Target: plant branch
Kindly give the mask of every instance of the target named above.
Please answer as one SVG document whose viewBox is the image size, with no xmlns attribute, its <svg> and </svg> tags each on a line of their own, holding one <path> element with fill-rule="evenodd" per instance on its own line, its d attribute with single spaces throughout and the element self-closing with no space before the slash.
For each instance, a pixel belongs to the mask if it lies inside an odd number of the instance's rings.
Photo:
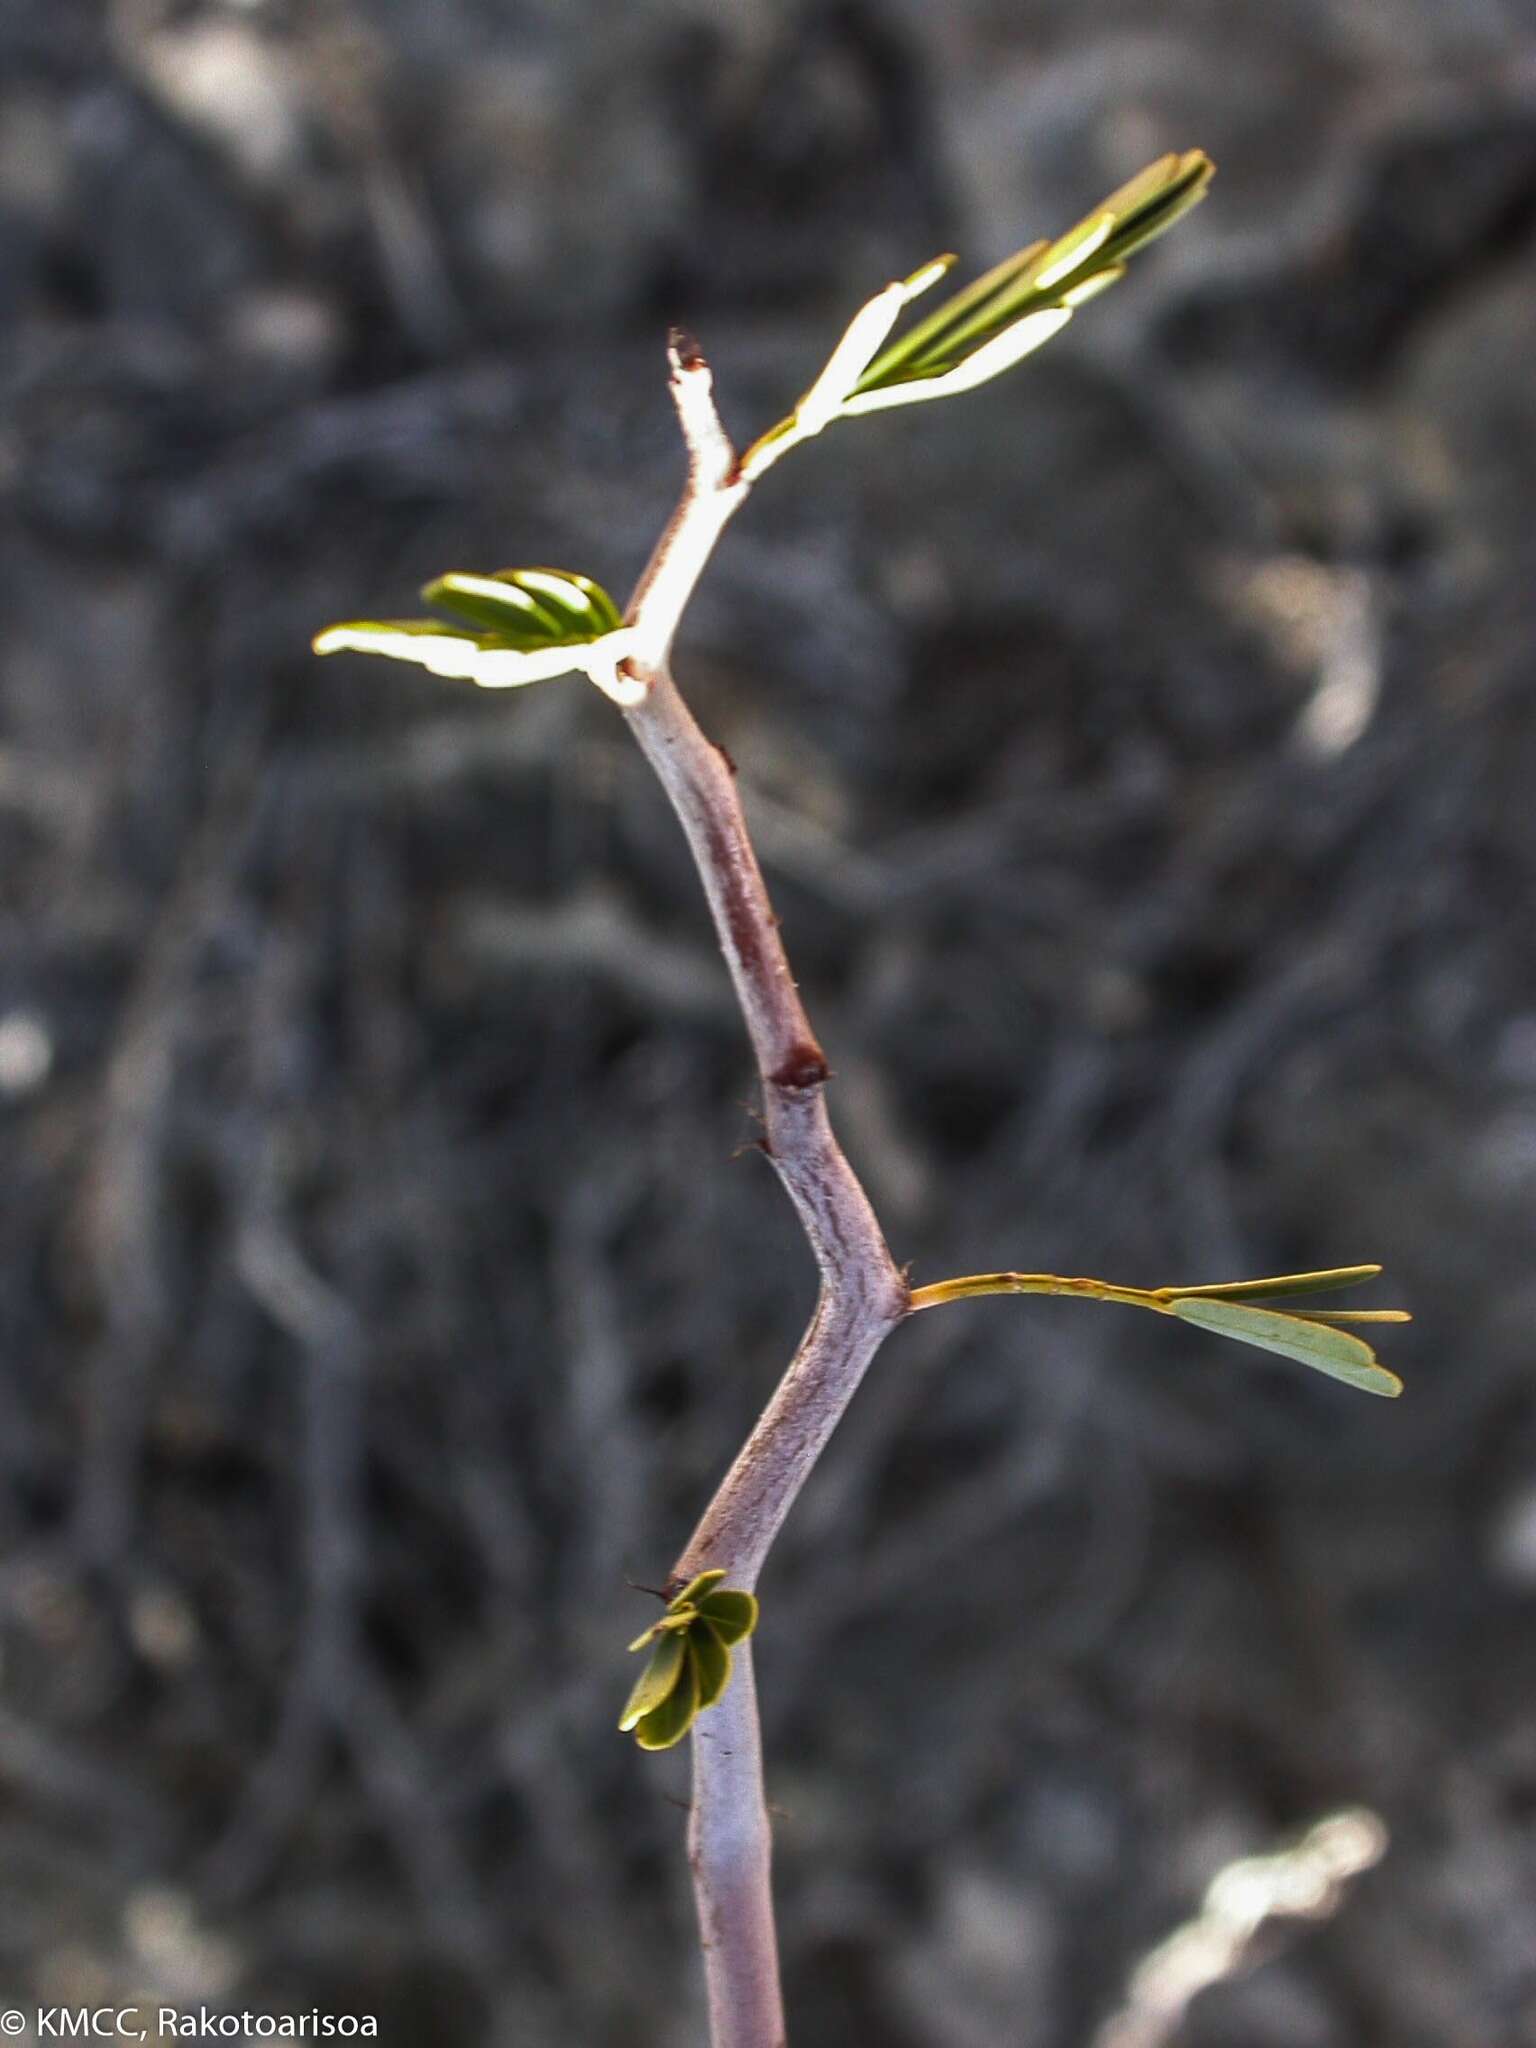
<svg viewBox="0 0 1536 2048">
<path fill-rule="evenodd" d="M 1096 1299 L 1155 1310 L 1305 1363 L 1374 1393 L 1396 1394 L 1401 1386 L 1363 1341 L 1336 1328 L 1338 1321 L 1396 1321 L 1395 1311 L 1302 1312 L 1256 1305 L 1373 1278 L 1380 1268 L 1364 1266 L 1201 1288 L 1136 1289 L 1084 1278 L 1013 1272 L 966 1276 L 911 1291 L 892 1258 L 866 1195 L 835 1140 L 824 1099 L 830 1070 L 799 997 L 749 832 L 729 757 L 705 736 L 672 681 L 669 652 L 683 613 L 721 533 L 762 469 L 797 438 L 819 430 L 868 335 L 922 279 L 921 273 L 861 314 L 798 414 L 739 461 L 715 410 L 709 370 L 695 344 L 673 334 L 671 387 L 689 456 L 688 483 L 625 615 L 631 649 L 618 668 L 628 692 L 623 713 L 679 818 L 697 866 L 756 1060 L 763 1100 L 763 1145 L 799 1216 L 820 1270 L 820 1298 L 798 1351 L 673 1568 L 669 1596 L 706 1572 L 720 1572 L 743 1593 L 752 1591 L 776 1536 L 882 1342 L 907 1314 L 981 1295 L 1035 1293 Z M 735 1682 L 693 1727 L 694 1785 L 688 1841 L 703 1947 L 714 2048 L 781 2048 L 784 2040 L 770 1884 L 771 1851 L 749 1643 L 740 1643 Z"/>
<path fill-rule="evenodd" d="M 727 756 L 704 735 L 674 685 L 667 661 L 679 619 L 722 530 L 748 490 L 713 404 L 708 368 L 695 346 L 673 336 L 672 389 L 689 454 L 689 477 L 681 500 L 638 586 L 626 618 L 636 637 L 625 670 L 643 691 L 624 715 L 679 818 L 699 872 L 755 1056 L 763 1098 L 763 1147 L 796 1209 L 818 1265 L 822 1287 L 812 1321 L 782 1382 L 727 1474 L 673 1570 L 671 1591 L 707 1568 L 723 1568 L 732 1584 L 750 1592 L 778 1531 L 882 1341 L 907 1314 L 909 1297 L 866 1196 L 836 1141 L 824 1102 L 829 1069 L 793 979 Z M 694 1788 L 689 1837 L 715 2048 L 779 2048 L 784 2038 L 769 1881 L 770 1847 L 749 1644 L 742 1644 L 736 1675 L 724 1699 L 694 1728 Z"/>
<path fill-rule="evenodd" d="M 794 1205 L 820 1269 L 819 1301 L 795 1357 L 678 1559 L 665 1592 L 667 1613 L 631 1647 L 651 1651 L 620 1721 L 644 1749 L 668 1748 L 692 1729 L 695 1773 L 689 1838 L 715 2048 L 784 2048 L 770 1880 L 771 1849 L 749 1641 L 758 1614 L 753 1588 L 775 1538 L 884 1338 L 913 1311 L 990 1294 L 1055 1294 L 1140 1306 L 1390 1398 L 1403 1390 L 1365 1340 L 1338 1326 L 1403 1322 L 1402 1310 L 1296 1308 L 1293 1298 L 1353 1286 L 1380 1273 L 1370 1264 L 1192 1287 L 1132 1288 L 1090 1279 L 1010 1272 L 967 1275 L 911 1290 L 832 1131 L 824 1095 L 831 1071 L 800 1000 L 750 837 L 730 758 L 702 733 L 670 676 L 670 653 L 683 613 L 723 531 L 757 479 L 789 450 L 845 417 L 968 391 L 1007 370 L 1069 322 L 1076 309 L 1124 275 L 1127 257 L 1168 228 L 1202 198 L 1214 167 L 1199 149 L 1160 157 L 1061 237 L 1023 248 L 891 340 L 903 310 L 947 274 L 954 259 L 943 255 L 879 292 L 858 312 L 796 408 L 738 457 L 715 408 L 710 371 L 696 344 L 675 330 L 670 341 L 671 389 L 688 455 L 688 483 L 622 618 L 609 595 L 583 574 L 536 568 L 440 575 L 422 593 L 443 618 L 344 621 L 316 635 L 316 652 L 368 651 L 499 689 L 582 672 L 620 707 L 678 816 L 696 863 L 756 1061 L 763 1099 L 763 1148 Z"/>
<path fill-rule="evenodd" d="M 735 451 L 719 418 L 712 395 L 712 374 L 696 343 L 676 329 L 669 338 L 670 387 L 688 454 L 688 480 L 677 508 L 663 532 L 632 596 L 626 619 L 636 638 L 626 671 L 642 684 L 651 683 L 666 669 L 678 624 L 725 525 L 748 493 L 751 484 L 738 476 Z"/>
<path fill-rule="evenodd" d="M 821 1298 L 794 1362 L 675 1566 L 672 1584 L 680 1586 L 702 1569 L 724 1567 L 733 1583 L 751 1591 L 768 1549 L 879 1343 L 907 1313 L 910 1298 L 868 1201 L 834 1137 L 823 1096 L 830 1069 L 801 1002 L 753 846 L 729 757 L 705 737 L 676 688 L 664 658 L 647 667 L 635 653 L 627 666 L 646 685 L 644 699 L 624 714 L 675 810 L 693 853 L 756 1059 L 762 1092 L 765 1150 L 796 1208 L 821 1272 Z M 719 534 L 746 492 L 709 395 L 709 372 L 695 349 L 673 343 L 673 391 L 690 453 L 690 475 L 680 504 L 637 590 L 628 616 L 643 646 L 670 646 L 678 618 Z"/>
<path fill-rule="evenodd" d="M 750 1641 L 738 1646 L 731 1683 L 719 1703 L 693 1725 L 693 1792 L 688 1825 L 688 1847 L 700 1924 L 713 2048 L 783 2048 L 785 2037 L 771 1888 L 771 1834 L 764 1792 L 760 1735 Z"/>
</svg>

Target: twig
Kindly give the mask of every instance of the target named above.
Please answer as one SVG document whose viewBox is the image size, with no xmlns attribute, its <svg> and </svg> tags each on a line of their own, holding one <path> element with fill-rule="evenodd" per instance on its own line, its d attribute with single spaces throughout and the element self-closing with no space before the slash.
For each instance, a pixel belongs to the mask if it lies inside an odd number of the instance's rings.
<svg viewBox="0 0 1536 2048">
<path fill-rule="evenodd" d="M 907 1313 L 908 1291 L 859 1182 L 836 1143 L 823 1098 L 829 1071 L 792 977 L 727 756 L 706 738 L 673 684 L 668 659 L 678 622 L 717 539 L 748 490 L 713 404 L 709 369 L 694 344 L 672 337 L 672 393 L 689 451 L 689 476 L 681 501 L 636 591 L 627 616 L 638 637 L 627 667 L 645 693 L 624 715 L 678 815 L 699 871 L 757 1062 L 763 1098 L 764 1147 L 801 1219 L 821 1273 L 820 1297 L 796 1357 L 674 1567 L 674 1587 L 706 1567 L 725 1569 L 732 1584 L 751 1591 L 776 1534 L 882 1341 Z M 749 1644 L 740 1646 L 728 1694 L 694 1730 L 694 1777 L 689 1844 L 715 2048 L 779 2048 L 785 2039 L 770 1888 L 770 1839 Z"/>
<path fill-rule="evenodd" d="M 694 1724 L 693 1773 L 688 1842 L 705 1968 L 713 2048 L 782 2048 L 785 2040 L 771 1884 L 771 1831 L 764 1791 L 760 1732 L 750 1642 L 738 1648 L 731 1686 L 709 1715 Z"/>
<path fill-rule="evenodd" d="M 964 1275 L 912 1291 L 892 1258 L 864 1191 L 838 1146 L 825 1107 L 828 1066 L 799 998 L 747 828 L 730 759 L 704 736 L 673 684 L 668 661 L 678 622 L 719 535 L 758 474 L 793 440 L 826 424 L 816 401 L 847 382 L 844 354 L 861 335 L 859 318 L 798 413 L 737 461 L 714 407 L 709 370 L 695 344 L 672 337 L 672 391 L 690 456 L 683 497 L 635 593 L 625 622 L 630 644 L 610 688 L 679 817 L 701 878 L 758 1065 L 765 1121 L 762 1143 L 797 1211 L 821 1271 L 818 1304 L 795 1358 L 677 1561 L 667 1592 L 677 1595 L 703 1573 L 722 1573 L 734 1588 L 750 1593 L 783 1522 L 886 1335 L 915 1311 L 993 1293 L 1062 1295 L 1144 1308 L 1291 1358 L 1376 1395 L 1402 1390 L 1365 1341 L 1337 1326 L 1406 1321 L 1403 1311 L 1295 1309 L 1292 1298 L 1356 1285 L 1381 1269 L 1365 1265 L 1202 1286 L 1147 1289 L 1041 1272 Z M 688 1843 L 702 1937 L 714 2048 L 782 2048 L 784 2037 L 770 1891 L 771 1848 L 750 1657 L 741 1645 L 741 1674 L 693 1730 L 695 1779 Z M 920 287 L 921 274 L 889 291 L 896 299 Z"/>
</svg>

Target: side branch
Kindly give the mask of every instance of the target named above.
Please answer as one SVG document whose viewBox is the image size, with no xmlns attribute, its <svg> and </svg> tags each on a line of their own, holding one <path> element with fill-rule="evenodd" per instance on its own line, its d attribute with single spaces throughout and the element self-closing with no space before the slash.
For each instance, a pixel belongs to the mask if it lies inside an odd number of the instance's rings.
<svg viewBox="0 0 1536 2048">
<path fill-rule="evenodd" d="M 1296 1298 L 1348 1288 L 1379 1276 L 1380 1265 L 1372 1264 L 1189 1287 L 1134 1288 L 1091 1279 L 1036 1273 L 998 1272 L 965 1276 L 924 1286 L 910 1293 L 907 1308 L 913 1313 L 964 1299 L 1003 1294 L 1040 1294 L 1099 1300 L 1157 1312 L 1303 1364 L 1373 1394 L 1394 1398 L 1403 1391 L 1401 1379 L 1382 1365 L 1368 1342 L 1338 1327 L 1343 1324 L 1395 1324 L 1412 1320 L 1406 1311 L 1391 1309 L 1326 1309 L 1293 1306 Z"/>
</svg>

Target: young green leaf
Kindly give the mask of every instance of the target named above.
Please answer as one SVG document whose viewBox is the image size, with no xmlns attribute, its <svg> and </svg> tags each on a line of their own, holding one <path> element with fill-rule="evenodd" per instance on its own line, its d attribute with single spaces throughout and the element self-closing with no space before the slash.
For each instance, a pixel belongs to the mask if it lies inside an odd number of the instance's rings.
<svg viewBox="0 0 1536 2048">
<path fill-rule="evenodd" d="M 538 568 L 503 570 L 502 575 L 570 621 L 572 629 L 590 633 L 614 630 L 621 622 L 617 607 L 605 591 L 591 579 L 579 573 Z"/>
<path fill-rule="evenodd" d="M 933 376 L 926 375 L 852 396 L 844 410 L 853 415 L 901 403 L 928 401 L 976 388 L 1015 364 L 1044 343 L 1069 322 L 1072 316 L 1069 307 L 1045 306 L 1011 320 L 980 346 L 962 356 L 954 365 Z"/>
<path fill-rule="evenodd" d="M 700 1711 L 712 1705 L 723 1695 L 729 1682 L 732 1666 L 731 1651 L 719 1633 L 709 1622 L 701 1620 L 690 1630 L 687 1640 L 689 1653 L 694 1661 L 698 1686 Z"/>
<path fill-rule="evenodd" d="M 861 393 L 893 382 L 898 371 L 909 369 L 924 357 L 934 357 L 942 362 L 948 337 L 963 321 L 995 303 L 1050 245 L 1043 239 L 1014 254 L 940 305 L 933 313 L 917 323 L 872 362 L 854 389 Z"/>
<path fill-rule="evenodd" d="M 685 1661 L 686 1645 L 682 1635 L 668 1634 L 657 1639 L 651 1655 L 630 1694 L 619 1723 L 620 1731 L 629 1732 L 643 1718 L 658 1709 L 674 1691 Z"/>
<path fill-rule="evenodd" d="M 1368 1343 L 1332 1326 L 1310 1321 L 1301 1316 L 1250 1307 L 1229 1300 L 1181 1296 L 1170 1302 L 1171 1311 L 1186 1322 L 1297 1361 L 1370 1393 L 1393 1398 L 1402 1392 L 1402 1381 L 1380 1364 Z"/>
<path fill-rule="evenodd" d="M 1042 313 L 1068 314 L 1124 275 L 1126 257 L 1169 227 L 1202 198 L 1215 169 L 1201 150 L 1161 157 L 1053 242 L 1038 242 L 1002 262 L 898 338 L 867 367 L 845 411 L 865 411 L 904 401 L 890 395 L 877 402 L 873 394 L 902 391 L 905 402 L 940 394 L 916 388 L 925 381 L 952 377 L 965 364 L 976 364 L 970 376 L 945 384 L 945 393 L 972 388 L 1020 360 L 1029 347 L 1012 351 L 1000 344 L 1017 323 L 1035 322 Z M 1035 327 L 1036 344 L 1066 323 L 1058 316 L 1051 328 Z M 984 368 L 977 360 L 988 349 L 994 349 Z"/>
<path fill-rule="evenodd" d="M 518 646 L 551 645 L 569 636 L 569 619 L 543 604 L 534 595 L 501 576 L 483 576 L 451 571 L 424 585 L 421 594 L 425 601 L 454 613 Z M 587 629 L 578 638 L 595 637 Z"/>
<path fill-rule="evenodd" d="M 426 600 L 520 644 L 591 640 L 620 626 L 620 616 L 612 599 L 592 580 L 574 572 L 533 569 L 506 569 L 489 576 L 449 571 L 426 585 L 421 593 Z"/>
<path fill-rule="evenodd" d="M 1323 1310 L 1308 1305 L 1302 1313 L 1305 1320 L 1321 1323 L 1401 1324 L 1412 1321 L 1412 1317 L 1407 1311 L 1386 1309 L 1374 1310 Z"/>
<path fill-rule="evenodd" d="M 1158 1300 L 1195 1299 L 1248 1300 L 1320 1293 L 1345 1289 L 1380 1276 L 1382 1269 L 1378 1263 L 1278 1276 L 1257 1280 L 1152 1290 Z"/>
<path fill-rule="evenodd" d="M 728 1645 L 743 1639 L 752 1633 L 758 1619 L 758 1602 L 752 1594 L 740 1590 L 723 1588 L 704 1595 L 698 1602 L 700 1614 L 708 1620 Z"/>
<path fill-rule="evenodd" d="M 1043 294 L 1067 283 L 1074 273 L 1083 270 L 1114 233 L 1117 223 L 1113 213 L 1101 210 L 1088 216 L 1050 246 L 1045 261 L 1032 277 L 1033 287 Z"/>
<path fill-rule="evenodd" d="M 1005 372 L 1067 325 L 1075 310 L 1124 275 L 1126 256 L 1161 232 L 1201 198 L 1215 168 L 1201 151 L 1161 157 L 1055 241 L 1040 240 L 1003 260 L 893 340 L 885 341 L 905 305 L 946 273 L 954 259 L 942 256 L 874 296 L 855 316 L 795 411 L 760 436 L 742 456 L 736 473 L 740 481 L 753 482 L 789 449 L 842 418 L 965 392 Z"/>
<path fill-rule="evenodd" d="M 632 1693 L 620 1726 L 634 1732 L 642 1748 L 667 1748 L 681 1738 L 696 1715 L 723 1695 L 732 1673 L 731 1646 L 751 1633 L 757 1619 L 757 1602 L 751 1594 L 722 1586 L 726 1570 L 711 1567 L 686 1584 L 668 1603 L 663 1616 L 630 1645 L 632 1650 L 655 1644 L 649 1666 Z"/>
<path fill-rule="evenodd" d="M 1127 267 L 1123 264 L 1116 264 L 1097 270 L 1090 276 L 1060 292 L 1060 304 L 1075 311 L 1125 276 Z"/>
<path fill-rule="evenodd" d="M 694 1658 L 685 1656 L 675 1683 L 665 1699 L 635 1724 L 633 1731 L 641 1748 L 657 1751 L 672 1747 L 686 1734 L 699 1710 L 700 1704 L 698 1671 Z"/>
<path fill-rule="evenodd" d="M 668 1603 L 669 1611 L 674 1611 L 683 1606 L 699 1607 L 727 1575 L 725 1570 L 716 1568 L 701 1573 L 677 1592 Z"/>
<path fill-rule="evenodd" d="M 1166 231 L 1205 196 L 1215 168 L 1203 151 L 1194 150 L 1178 155 L 1170 153 L 1149 166 L 1104 202 L 1104 210 L 1116 216 L 1116 230 L 1101 252 L 1106 261 L 1121 261 Z"/>
<path fill-rule="evenodd" d="M 897 282 L 868 302 L 854 317 L 814 384 L 800 399 L 793 415 L 801 436 L 817 434 L 835 419 L 869 362 L 890 331 L 907 300 L 907 287 Z"/>
</svg>

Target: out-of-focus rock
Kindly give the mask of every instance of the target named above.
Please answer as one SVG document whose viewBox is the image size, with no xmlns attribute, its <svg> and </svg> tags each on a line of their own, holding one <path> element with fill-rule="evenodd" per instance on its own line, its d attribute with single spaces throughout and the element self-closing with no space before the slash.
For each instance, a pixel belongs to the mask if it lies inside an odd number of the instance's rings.
<svg viewBox="0 0 1536 2048">
<path fill-rule="evenodd" d="M 676 134 L 646 84 L 656 56 L 648 41 L 618 25 L 567 62 L 501 53 L 439 80 L 430 91 L 434 146 L 434 184 L 448 237 L 460 252 L 476 300 L 497 323 L 522 327 L 575 320 L 601 321 L 633 307 L 654 274 L 686 200 Z"/>
<path fill-rule="evenodd" d="M 263 30 L 258 15 L 210 11 L 185 19 L 168 18 L 136 25 L 129 14 L 120 43 L 125 59 L 150 94 L 179 122 L 206 138 L 254 184 L 275 186 L 294 172 L 304 140 L 304 72 L 295 51 Z"/>
<path fill-rule="evenodd" d="M 894 1975 L 917 2037 L 937 2048 L 995 2048 L 999 2040 L 1033 2048 L 1058 2038 L 1059 2014 L 1055 1966 L 1059 1935 L 1049 1902 L 980 1867 L 961 1866 L 941 1878 L 937 1913 L 931 1933 L 905 1946 Z"/>
</svg>

